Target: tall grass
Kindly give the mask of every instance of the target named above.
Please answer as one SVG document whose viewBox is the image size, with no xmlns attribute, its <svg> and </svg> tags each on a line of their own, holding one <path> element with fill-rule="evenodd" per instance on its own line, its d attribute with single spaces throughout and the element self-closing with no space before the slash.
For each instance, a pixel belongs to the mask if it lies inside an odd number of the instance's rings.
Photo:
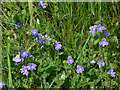
<svg viewBox="0 0 120 90">
<path fill-rule="evenodd" d="M 11 64 L 10 60 L 10 56 L 9 58 L 10 52 L 10 38 L 8 36 L 8 44 L 7 53 L 8 65 L 8 71 L 9 69 L 8 74 L 9 86 L 9 87 L 13 88 L 12 79 L 11 70 L 11 66 L 10 62 Z"/>
</svg>

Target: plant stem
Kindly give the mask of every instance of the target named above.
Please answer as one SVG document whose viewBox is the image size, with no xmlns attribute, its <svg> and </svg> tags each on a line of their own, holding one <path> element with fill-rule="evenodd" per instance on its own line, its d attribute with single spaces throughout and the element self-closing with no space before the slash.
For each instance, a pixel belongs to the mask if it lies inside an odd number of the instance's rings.
<svg viewBox="0 0 120 90">
<path fill-rule="evenodd" d="M 59 67 L 59 51 L 58 49 L 57 56 L 57 73 L 58 75 Z M 59 84 L 59 78 L 57 78 L 58 82 L 58 86 Z M 56 76 L 57 76 L 57 75 L 56 74 Z"/>
</svg>

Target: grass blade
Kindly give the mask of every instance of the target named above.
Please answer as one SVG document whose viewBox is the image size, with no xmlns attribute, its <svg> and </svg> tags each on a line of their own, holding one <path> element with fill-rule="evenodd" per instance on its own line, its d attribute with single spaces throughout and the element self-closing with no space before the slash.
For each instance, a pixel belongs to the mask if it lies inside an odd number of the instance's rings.
<svg viewBox="0 0 120 90">
<path fill-rule="evenodd" d="M 91 34 L 90 34 L 85 43 L 82 49 L 82 53 L 83 52 L 86 46 L 86 45 L 88 42 L 91 36 Z M 75 67 L 77 63 L 81 56 L 81 51 L 74 65 L 74 67 Z"/>
<path fill-rule="evenodd" d="M 9 71 L 8 75 L 9 83 L 9 87 L 12 87 L 13 83 L 12 85 L 12 78 L 11 71 L 10 58 L 9 56 L 10 52 L 10 43 L 9 42 L 10 38 L 8 38 L 8 47 L 7 51 L 8 63 L 8 67 Z"/>
</svg>

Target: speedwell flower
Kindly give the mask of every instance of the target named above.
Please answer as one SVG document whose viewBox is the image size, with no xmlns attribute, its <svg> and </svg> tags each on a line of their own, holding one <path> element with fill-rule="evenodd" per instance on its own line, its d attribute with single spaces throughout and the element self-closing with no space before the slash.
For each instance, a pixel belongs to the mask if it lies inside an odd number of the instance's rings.
<svg viewBox="0 0 120 90">
<path fill-rule="evenodd" d="M 105 64 L 103 61 L 103 60 L 100 61 L 99 62 L 98 60 L 97 65 L 99 65 L 99 69 L 102 65 L 103 67 Z"/>
<path fill-rule="evenodd" d="M 32 35 L 36 36 L 38 32 L 38 29 L 34 29 L 36 30 L 31 30 L 32 34 Z"/>
<path fill-rule="evenodd" d="M 103 26 L 100 25 L 102 24 L 99 24 L 97 30 L 97 32 L 102 32 L 102 30 L 106 30 L 107 29 Z"/>
<path fill-rule="evenodd" d="M 45 37 L 40 33 L 39 33 L 37 38 L 36 36 L 36 41 L 42 44 L 46 43 L 47 42 Z M 38 39 L 38 37 L 39 37 L 39 38 Z"/>
<path fill-rule="evenodd" d="M 13 61 L 18 62 L 16 63 L 21 62 L 20 56 L 19 55 L 15 55 L 17 56 L 13 58 Z"/>
<path fill-rule="evenodd" d="M 37 65 L 33 63 L 30 63 L 30 70 L 33 71 L 31 70 L 36 70 L 36 67 Z"/>
<path fill-rule="evenodd" d="M 43 44 L 47 42 L 48 41 L 46 41 L 44 36 L 40 36 L 42 37 L 39 37 L 39 43 Z"/>
<path fill-rule="evenodd" d="M 61 44 L 57 44 L 55 47 L 56 50 L 61 49 L 62 45 Z"/>
<path fill-rule="evenodd" d="M 97 27 L 97 25 L 95 25 L 88 28 L 92 31 L 89 32 L 93 32 L 91 33 L 95 34 L 95 31 Z"/>
<path fill-rule="evenodd" d="M 20 27 L 21 24 L 22 26 L 22 21 L 21 23 L 18 19 L 15 25 L 15 26 Z"/>
<path fill-rule="evenodd" d="M 22 50 L 21 52 L 21 56 L 24 57 L 26 56 L 27 58 L 28 54 L 27 55 L 28 51 L 26 51 Z"/>
<path fill-rule="evenodd" d="M 54 45 L 55 43 L 55 48 L 56 50 L 61 49 L 62 45 L 61 46 L 60 42 L 55 41 Z"/>
<path fill-rule="evenodd" d="M 16 62 L 19 64 L 24 61 L 24 57 L 23 59 L 22 57 L 20 62 Z"/>
<path fill-rule="evenodd" d="M 28 70 L 27 72 L 28 69 L 29 68 L 23 65 L 22 68 L 21 70 L 20 68 L 21 72 L 21 73 L 24 73 L 22 74 L 27 76 L 28 74 Z"/>
<path fill-rule="evenodd" d="M 61 43 L 56 41 L 54 43 L 55 46 Z"/>
<path fill-rule="evenodd" d="M 113 72 L 113 69 L 111 69 L 108 71 L 109 75 L 110 73 L 112 77 L 115 77 L 115 74 L 114 76 L 115 72 Z"/>
<path fill-rule="evenodd" d="M 43 3 L 41 0 L 38 5 L 41 5 L 43 7 L 41 8 L 46 8 L 46 5 L 45 7 L 46 3 Z"/>
<path fill-rule="evenodd" d="M 2 88 L 5 84 L 5 83 L 0 81 L 0 88 Z"/>
<path fill-rule="evenodd" d="M 108 43 L 104 37 L 103 39 L 98 43 L 104 47 L 106 45 L 108 45 Z"/>
<path fill-rule="evenodd" d="M 40 33 L 39 32 L 38 37 L 41 37 L 43 35 Z"/>
<path fill-rule="evenodd" d="M 79 65 L 78 64 L 76 72 L 78 73 L 82 73 L 83 70 L 84 72 L 84 68 Z"/>
<path fill-rule="evenodd" d="M 68 56 L 67 61 L 67 65 L 68 63 L 72 64 L 73 62 L 73 60 L 71 56 Z"/>
</svg>

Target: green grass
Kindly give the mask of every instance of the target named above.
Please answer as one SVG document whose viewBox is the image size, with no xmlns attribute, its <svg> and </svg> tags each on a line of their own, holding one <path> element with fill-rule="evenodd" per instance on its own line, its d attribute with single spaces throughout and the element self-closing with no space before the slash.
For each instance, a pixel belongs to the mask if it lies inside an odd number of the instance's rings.
<svg viewBox="0 0 120 90">
<path fill-rule="evenodd" d="M 9 83 L 9 87 L 13 87 L 12 84 L 13 86 L 12 81 L 11 70 L 10 57 L 9 58 L 10 52 L 10 38 L 8 36 L 8 44 L 7 48 L 8 46 L 7 51 L 8 64 L 9 72 L 8 77 Z"/>
<path fill-rule="evenodd" d="M 5 87 L 12 84 L 17 88 L 21 87 L 26 88 L 34 88 L 38 87 L 47 88 L 61 88 L 59 87 L 68 88 L 88 88 L 92 87 L 97 88 L 101 88 L 105 87 L 110 88 L 119 88 L 119 77 L 120 73 L 119 66 L 119 35 L 120 34 L 119 29 L 119 21 L 120 23 L 119 17 L 120 15 L 119 10 L 120 6 L 118 2 L 114 3 L 100 2 L 102 3 L 96 2 L 92 3 L 82 2 L 77 3 L 69 2 L 50 2 L 46 3 L 48 8 L 44 9 L 40 6 L 38 6 L 38 2 L 27 2 L 23 3 L 17 2 L 4 2 L 6 3 L 1 2 L 2 6 L 1 10 L 2 14 L 1 16 L 2 20 L 1 27 L 2 25 L 2 54 L 3 58 L 2 63 L 3 61 L 2 68 L 3 68 L 2 73 L 4 75 L 3 80 L 5 83 L 9 83 Z M 110 36 L 106 38 L 110 45 L 103 47 L 98 44 L 104 36 L 100 33 L 96 33 L 96 35 L 91 35 L 89 27 L 94 25 L 94 22 L 100 20 L 102 25 L 106 27 L 108 32 L 110 32 Z M 44 47 L 40 49 L 42 45 L 34 42 L 35 37 L 31 35 L 31 29 L 38 29 L 38 32 L 44 34 L 42 35 L 48 34 L 52 38 L 52 42 L 48 46 L 47 44 L 43 45 Z M 22 64 L 17 64 L 12 60 L 17 54 L 21 52 L 21 50 L 27 50 L 35 57 L 28 60 L 26 57 L 26 61 L 21 63 Z M 23 65 L 27 65 L 29 61 L 34 63 L 38 65 L 37 71 L 31 72 L 29 76 L 27 77 L 21 74 L 20 70 Z M 96 64 L 90 64 L 91 60 L 99 61 L 103 59 L 106 65 L 100 69 L 98 67 Z M 62 49 L 58 51 L 54 50 L 54 45 L 52 44 L 54 40 L 59 41 L 62 45 Z M 85 71 L 81 74 L 76 74 L 76 70 L 77 64 L 85 68 Z M 66 61 L 68 56 L 72 56 L 75 62 L 71 65 L 68 65 Z M 112 68 L 116 73 L 116 77 L 112 78 L 107 72 Z M 18 18 L 23 24 L 20 28 L 14 26 Z M 65 71 L 66 79 L 64 80 L 58 80 Z M 36 20 L 39 19 L 40 24 L 36 24 Z M 8 42 L 8 37 L 10 37 L 10 42 Z M 62 51 L 63 55 L 59 55 Z M 6 52 L 9 52 L 8 57 Z M 7 81 L 8 77 L 10 82 Z M 17 39 L 14 38 L 16 35 Z M 5 50 L 8 48 L 9 51 Z M 10 43 L 10 47 L 8 46 Z M 28 34 L 25 33 L 28 32 Z"/>
</svg>

